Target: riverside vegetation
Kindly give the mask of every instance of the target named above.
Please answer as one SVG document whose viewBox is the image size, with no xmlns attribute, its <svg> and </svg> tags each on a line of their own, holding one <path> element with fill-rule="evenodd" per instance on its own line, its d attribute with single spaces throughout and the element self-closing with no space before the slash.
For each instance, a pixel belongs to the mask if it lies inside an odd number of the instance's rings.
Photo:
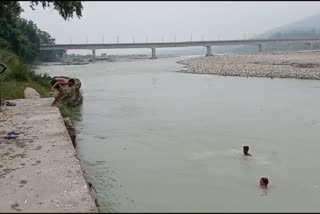
<svg viewBox="0 0 320 214">
<path fill-rule="evenodd" d="M 55 44 L 55 39 L 48 33 L 38 28 L 32 21 L 21 18 L 20 16 L 23 11 L 18 1 L 5 1 L 0 4 L 0 62 L 6 65 L 8 69 L 5 73 L 0 76 L 1 85 L 0 88 L 1 92 L 0 103 L 4 100 L 9 100 L 23 98 L 24 96 L 24 88 L 29 87 L 33 88 L 39 93 L 41 97 L 49 97 L 53 95 L 48 84 L 51 78 L 48 74 L 41 75 L 33 71 L 35 65 L 45 61 L 58 61 L 66 51 L 57 50 L 40 52 L 40 45 L 45 44 Z M 57 10 L 61 17 L 66 20 L 73 17 L 74 13 L 79 19 L 82 15 L 82 9 L 83 9 L 81 1 L 30 1 L 30 7 L 33 8 L 39 4 L 44 8 L 52 6 Z M 72 117 L 77 110 L 67 104 L 69 102 L 63 102 L 58 106 L 61 112 L 64 117 Z"/>
</svg>

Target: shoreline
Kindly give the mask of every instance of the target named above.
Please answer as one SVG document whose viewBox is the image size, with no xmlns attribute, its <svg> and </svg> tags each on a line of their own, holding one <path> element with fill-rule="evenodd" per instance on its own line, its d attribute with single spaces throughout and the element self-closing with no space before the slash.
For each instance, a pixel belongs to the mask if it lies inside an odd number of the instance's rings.
<svg viewBox="0 0 320 214">
<path fill-rule="evenodd" d="M 10 102 L 16 103 L 16 106 L 5 106 L 5 110 L 0 113 L 0 130 L 1 134 L 0 147 L 1 151 L 0 176 L 1 195 L 0 196 L 0 212 L 49 212 L 99 212 L 89 186 L 86 180 L 85 175 L 68 132 L 61 114 L 58 108 L 50 106 L 53 98 L 41 98 L 39 99 L 24 99 L 10 100 Z M 16 139 L 4 139 L 3 136 L 7 131 L 15 131 L 20 133 Z"/>
<path fill-rule="evenodd" d="M 313 80 L 320 80 L 320 61 L 319 57 L 320 51 L 298 51 L 296 52 L 274 52 L 251 54 L 223 55 L 216 55 L 208 57 L 196 57 L 177 61 L 178 64 L 184 65 L 184 69 L 177 72 L 185 73 L 200 74 L 207 74 L 223 76 L 253 77 L 264 78 L 294 79 Z"/>
</svg>

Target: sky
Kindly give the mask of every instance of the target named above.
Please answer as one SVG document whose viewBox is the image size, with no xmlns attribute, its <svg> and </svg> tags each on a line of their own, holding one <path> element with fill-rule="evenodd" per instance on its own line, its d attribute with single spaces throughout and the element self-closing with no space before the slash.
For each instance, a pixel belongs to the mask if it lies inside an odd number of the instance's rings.
<svg viewBox="0 0 320 214">
<path fill-rule="evenodd" d="M 138 1 L 134 2 L 130 1 L 88 1 L 83 3 L 82 19 L 75 17 L 73 19 L 66 21 L 56 11 L 51 8 L 44 9 L 38 5 L 34 11 L 29 7 L 29 2 L 20 2 L 24 10 L 21 17 L 34 21 L 39 28 L 46 31 L 55 38 L 57 44 L 96 43 L 117 43 L 117 37 L 119 42 L 150 42 L 173 41 L 241 39 L 247 38 L 279 26 L 293 22 L 306 17 L 320 13 L 320 2 L 314 1 L 302 1 L 298 2 L 294 1 L 258 1 L 254 2 L 250 1 L 184 1 Z"/>
</svg>

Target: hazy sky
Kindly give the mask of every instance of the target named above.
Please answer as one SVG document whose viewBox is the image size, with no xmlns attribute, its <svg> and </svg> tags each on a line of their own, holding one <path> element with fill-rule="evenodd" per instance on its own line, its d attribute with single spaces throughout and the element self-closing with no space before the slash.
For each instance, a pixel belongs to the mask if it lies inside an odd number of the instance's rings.
<svg viewBox="0 0 320 214">
<path fill-rule="evenodd" d="M 88 37 L 88 43 L 99 43 L 103 41 L 104 36 L 104 43 L 115 42 L 118 34 L 120 42 L 141 42 L 145 42 L 147 38 L 149 42 L 156 41 L 162 41 L 162 34 L 164 41 L 173 41 L 176 34 L 176 41 L 190 40 L 192 34 L 192 40 L 202 40 L 202 36 L 205 40 L 216 40 L 220 34 L 220 39 L 240 39 L 244 38 L 245 32 L 247 37 L 252 36 L 281 25 L 289 23 L 320 12 L 320 2 L 313 1 L 289 2 L 222 2 L 201 2 L 197 1 L 193 2 L 147 2 L 143 1 L 139 2 L 84 2 L 83 17 L 80 19 L 76 18 L 66 21 L 61 17 L 52 9 L 43 9 L 39 5 L 34 12 L 29 7 L 29 2 L 20 2 L 25 11 L 21 17 L 33 20 L 39 28 L 48 32 L 56 39 L 56 43 L 70 43 L 70 37 L 72 43 L 86 43 Z"/>
</svg>

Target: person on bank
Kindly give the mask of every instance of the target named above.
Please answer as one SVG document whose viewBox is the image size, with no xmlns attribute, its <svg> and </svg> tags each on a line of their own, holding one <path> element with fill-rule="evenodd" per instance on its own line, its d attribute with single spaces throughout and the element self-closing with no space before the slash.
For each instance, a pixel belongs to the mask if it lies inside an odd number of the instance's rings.
<svg viewBox="0 0 320 214">
<path fill-rule="evenodd" d="M 66 90 L 70 87 L 74 86 L 75 85 L 75 81 L 73 79 L 66 77 L 55 77 L 50 81 L 50 85 L 53 90 L 54 94 L 54 100 L 51 105 L 52 106 L 56 106 L 57 102 L 66 94 Z"/>
</svg>

